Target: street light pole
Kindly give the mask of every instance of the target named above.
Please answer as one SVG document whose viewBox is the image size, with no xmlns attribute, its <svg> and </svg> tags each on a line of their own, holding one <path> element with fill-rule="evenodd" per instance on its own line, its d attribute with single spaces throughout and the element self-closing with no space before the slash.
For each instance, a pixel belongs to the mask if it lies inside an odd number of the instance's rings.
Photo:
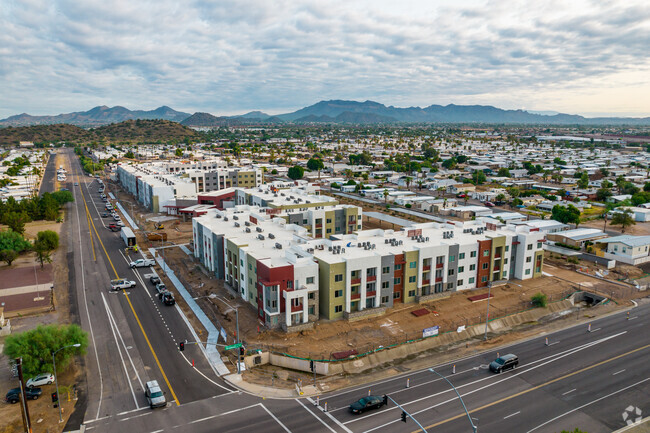
<svg viewBox="0 0 650 433">
<path fill-rule="evenodd" d="M 52 354 L 54 375 L 55 381 L 56 393 L 58 401 L 59 415 L 59 423 L 63 422 L 62 417 L 62 412 L 60 399 L 59 394 L 58 383 L 56 371 L 55 358 L 56 353 L 57 353 L 62 350 L 71 347 L 80 347 L 81 345 L 80 343 L 76 343 L 71 345 L 65 346 L 57 350 Z"/>
<path fill-rule="evenodd" d="M 475 426 L 469 413 L 462 398 L 455 387 L 454 386 L 446 377 L 436 371 L 432 368 L 429 368 L 430 371 L 436 374 L 445 380 L 452 388 L 456 393 L 467 415 L 469 421 L 473 430 L 473 433 L 477 433 L 477 426 Z"/>
<path fill-rule="evenodd" d="M 224 299 L 220 298 L 216 299 L 220 300 L 229 307 L 235 310 L 236 316 L 236 340 L 237 338 L 236 344 L 240 344 L 239 324 L 238 313 L 238 307 L 234 307 L 227 303 Z M 241 374 L 241 367 L 240 362 L 239 355 L 237 355 L 237 370 L 238 374 Z"/>
</svg>

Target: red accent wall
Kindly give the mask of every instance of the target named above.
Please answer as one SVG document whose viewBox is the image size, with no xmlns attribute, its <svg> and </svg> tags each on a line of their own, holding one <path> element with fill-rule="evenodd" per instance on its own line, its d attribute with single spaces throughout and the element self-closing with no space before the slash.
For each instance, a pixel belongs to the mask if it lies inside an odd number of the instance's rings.
<svg viewBox="0 0 650 433">
<path fill-rule="evenodd" d="M 397 299 L 393 298 L 393 303 L 402 303 L 404 296 L 404 271 L 405 259 L 403 254 L 398 254 L 400 255 L 395 255 L 394 265 L 401 264 L 402 268 L 399 270 L 394 270 L 394 278 L 401 277 L 401 284 L 394 284 L 393 288 L 393 292 L 399 292 L 401 296 Z"/>
<path fill-rule="evenodd" d="M 279 302 L 279 310 L 281 313 L 285 311 L 283 292 L 288 291 L 293 291 L 294 289 L 287 289 L 287 282 L 294 282 L 294 276 L 293 265 L 273 267 L 269 267 L 260 261 L 256 261 L 257 267 L 257 281 L 256 286 L 258 294 L 258 316 L 264 321 L 263 289 L 261 284 L 272 283 L 278 283 L 280 291 Z"/>
<path fill-rule="evenodd" d="M 491 253 L 492 240 L 486 240 L 484 241 L 478 241 L 479 246 L 478 249 L 478 257 L 477 272 L 476 287 L 486 287 L 489 280 L 490 282 L 490 271 L 489 266 Z M 486 249 L 490 251 L 490 254 L 486 257 L 483 256 L 483 251 Z M 487 276 L 488 278 L 486 282 L 482 282 L 482 277 Z M 483 264 L 485 263 L 489 264 L 487 269 L 483 269 Z"/>
<path fill-rule="evenodd" d="M 203 195 L 198 195 L 198 204 L 210 204 L 215 205 L 218 209 L 223 210 L 224 208 L 223 201 L 232 201 L 235 195 L 235 191 L 230 191 L 232 192 L 227 192 L 222 194 L 218 194 L 214 193 Z"/>
</svg>

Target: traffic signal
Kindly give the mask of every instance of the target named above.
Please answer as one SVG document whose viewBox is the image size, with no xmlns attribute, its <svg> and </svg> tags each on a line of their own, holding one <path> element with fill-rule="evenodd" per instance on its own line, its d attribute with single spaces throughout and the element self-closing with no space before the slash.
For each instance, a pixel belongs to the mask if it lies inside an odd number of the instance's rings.
<svg viewBox="0 0 650 433">
<path fill-rule="evenodd" d="M 179 345 L 179 349 L 180 351 L 184 351 L 184 347 L 185 343 L 184 342 L 180 342 Z"/>
<path fill-rule="evenodd" d="M 388 397 L 389 396 L 385 395 L 383 397 L 383 404 L 386 405 L 388 404 Z"/>
<path fill-rule="evenodd" d="M 245 350 L 243 346 L 242 346 L 239 348 L 240 360 L 243 360 L 245 354 Z"/>
<path fill-rule="evenodd" d="M 407 421 L 407 413 L 404 411 L 402 411 L 401 418 L 402 422 L 406 423 Z"/>
<path fill-rule="evenodd" d="M 314 361 L 312 360 L 310 360 L 310 369 L 313 373 L 314 371 Z"/>
<path fill-rule="evenodd" d="M 54 403 L 58 402 L 58 396 L 56 392 L 51 393 L 52 403 Z"/>
</svg>

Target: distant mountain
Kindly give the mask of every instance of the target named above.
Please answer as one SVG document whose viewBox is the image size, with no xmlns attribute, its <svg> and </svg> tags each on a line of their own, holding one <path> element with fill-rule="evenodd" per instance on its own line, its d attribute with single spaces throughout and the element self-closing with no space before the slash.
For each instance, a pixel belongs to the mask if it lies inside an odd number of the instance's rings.
<svg viewBox="0 0 650 433">
<path fill-rule="evenodd" d="M 192 127 L 214 127 L 227 126 L 250 125 L 271 124 L 284 123 L 283 120 L 276 116 L 271 116 L 261 112 L 257 111 L 238 116 L 229 116 L 231 117 L 221 116 L 217 117 L 208 113 L 198 112 L 183 120 L 181 124 Z"/>
<path fill-rule="evenodd" d="M 9 126 L 26 126 L 50 124 L 60 124 L 62 123 L 80 126 L 88 126 L 93 127 L 130 120 L 144 119 L 149 120 L 159 119 L 179 122 L 190 116 L 190 114 L 176 111 L 167 106 L 163 106 L 151 111 L 135 110 L 133 111 L 121 106 L 110 107 L 104 106 L 98 106 L 88 111 L 46 116 L 32 116 L 25 113 L 13 116 L 0 120 L 0 127 Z"/>
<path fill-rule="evenodd" d="M 179 123 L 183 125 L 190 127 L 204 127 L 225 126 L 228 122 L 233 120 L 226 117 L 217 117 L 211 114 L 203 112 L 196 112 Z"/>
<path fill-rule="evenodd" d="M 255 119 L 262 120 L 270 118 L 271 116 L 267 114 L 260 111 L 252 111 L 242 115 L 230 116 L 232 118 L 251 119 Z"/>
<path fill-rule="evenodd" d="M 340 100 L 332 100 L 319 102 L 291 113 L 277 116 L 286 121 L 298 123 L 324 122 L 333 123 L 386 123 L 397 122 L 420 123 L 480 123 L 501 124 L 505 123 L 514 124 L 576 124 L 599 125 L 613 124 L 650 125 L 650 118 L 586 118 L 582 116 L 558 113 L 551 115 L 537 114 L 522 110 L 504 110 L 492 106 L 470 105 L 433 105 L 423 108 L 417 107 L 399 108 L 385 105 L 372 101 L 363 102 Z"/>
</svg>

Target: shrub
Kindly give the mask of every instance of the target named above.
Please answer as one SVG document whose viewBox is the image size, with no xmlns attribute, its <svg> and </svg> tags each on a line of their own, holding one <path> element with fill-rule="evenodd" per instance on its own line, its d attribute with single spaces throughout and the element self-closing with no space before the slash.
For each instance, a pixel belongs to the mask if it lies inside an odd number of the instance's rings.
<svg viewBox="0 0 650 433">
<path fill-rule="evenodd" d="M 532 296 L 531 301 L 533 305 L 533 306 L 542 308 L 546 307 L 548 302 L 547 297 L 548 296 L 540 292 Z"/>
</svg>

